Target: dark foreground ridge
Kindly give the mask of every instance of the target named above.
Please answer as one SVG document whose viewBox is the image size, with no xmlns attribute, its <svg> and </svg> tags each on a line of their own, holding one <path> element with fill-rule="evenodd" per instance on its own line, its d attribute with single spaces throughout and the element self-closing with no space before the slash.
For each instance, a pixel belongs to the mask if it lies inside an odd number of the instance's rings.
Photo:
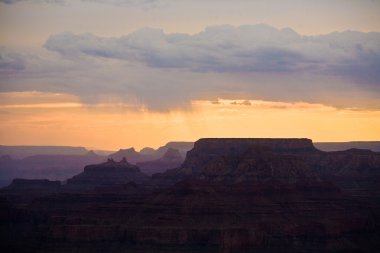
<svg viewBox="0 0 380 253">
<path fill-rule="evenodd" d="M 86 166 L 83 172 L 69 180 L 66 184 L 52 190 L 40 190 L 52 186 L 56 187 L 56 183 L 43 182 L 41 187 L 31 193 L 20 186 L 21 181 L 17 181 L 0 192 L 1 213 L 0 218 L 1 237 L 7 251 L 47 252 L 240 252 L 379 252 L 380 245 L 380 153 L 357 149 L 333 152 L 324 152 L 315 148 L 310 139 L 202 139 L 196 142 L 193 149 L 187 153 L 185 161 L 176 168 L 148 177 L 141 172 L 137 166 L 129 164 L 125 159 L 119 162 L 111 160 L 103 164 Z M 179 153 L 172 151 L 167 156 L 175 159 Z"/>
</svg>

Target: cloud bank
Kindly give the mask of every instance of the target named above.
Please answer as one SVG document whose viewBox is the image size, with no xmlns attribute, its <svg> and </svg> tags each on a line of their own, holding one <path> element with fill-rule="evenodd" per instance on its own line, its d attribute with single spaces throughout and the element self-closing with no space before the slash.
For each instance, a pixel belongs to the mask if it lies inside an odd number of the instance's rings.
<svg viewBox="0 0 380 253">
<path fill-rule="evenodd" d="M 91 3 L 96 3 L 109 4 L 121 6 L 126 5 L 134 5 L 149 6 L 153 6 L 158 2 L 161 0 L 81 0 L 79 1 Z M 15 4 L 21 2 L 27 2 L 25 1 L 32 2 L 56 3 L 62 4 L 71 3 L 69 2 L 73 0 L 0 0 L 0 3 L 11 4 Z"/>
<path fill-rule="evenodd" d="M 0 51 L 0 73 L 2 72 L 6 72 L 21 71 L 25 69 L 24 57 L 21 55 L 20 54 L 3 51 Z"/>
<path fill-rule="evenodd" d="M 64 0 L 0 0 L 0 3 L 11 4 L 13 4 L 21 2 L 27 2 L 25 1 L 32 2 L 37 2 L 54 3 L 63 3 L 66 1 Z"/>
<path fill-rule="evenodd" d="M 349 31 L 317 36 L 301 36 L 290 28 L 280 29 L 262 24 L 258 25 L 234 27 L 229 25 L 209 27 L 197 34 L 166 34 L 160 29 L 145 28 L 124 36 L 116 38 L 105 38 L 90 34 L 83 34 L 63 33 L 50 36 L 44 45 L 48 50 L 58 52 L 64 57 L 71 58 L 86 56 L 116 59 L 124 61 L 141 63 L 154 68 L 165 68 L 184 69 L 196 72 L 257 72 L 261 73 L 286 72 L 301 72 L 320 73 L 352 78 L 358 81 L 379 85 L 380 75 L 380 33 L 366 33 Z"/>
<path fill-rule="evenodd" d="M 266 100 L 274 101 L 320 103 L 337 107 L 362 108 L 380 108 L 380 33 L 366 33 L 349 31 L 317 36 L 301 36 L 290 28 L 280 29 L 261 24 L 257 25 L 236 27 L 227 25 L 210 27 L 199 33 L 193 34 L 168 34 L 159 29 L 145 28 L 121 37 L 101 37 L 90 33 L 76 34 L 69 32 L 51 35 L 44 44 L 46 55 L 10 51 L 0 47 L 0 92 L 36 91 L 66 93 L 79 97 L 84 104 L 93 104 L 109 102 L 136 105 L 142 105 L 151 110 L 162 111 L 191 107 L 192 101 L 199 100 L 215 101 L 219 99 Z"/>
</svg>

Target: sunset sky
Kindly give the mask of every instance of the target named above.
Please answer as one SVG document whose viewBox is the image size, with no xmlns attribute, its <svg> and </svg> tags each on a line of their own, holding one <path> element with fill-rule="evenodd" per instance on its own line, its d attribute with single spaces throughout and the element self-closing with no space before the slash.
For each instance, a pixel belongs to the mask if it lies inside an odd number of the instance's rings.
<svg viewBox="0 0 380 253">
<path fill-rule="evenodd" d="M 380 140 L 380 0 L 287 0 L 283 1 L 265 0 L 7 0 L 0 0 L 0 145 L 67 145 L 112 150 L 134 146 L 138 149 L 146 146 L 157 147 L 169 141 L 194 141 L 202 137 L 304 137 L 324 141 Z"/>
</svg>

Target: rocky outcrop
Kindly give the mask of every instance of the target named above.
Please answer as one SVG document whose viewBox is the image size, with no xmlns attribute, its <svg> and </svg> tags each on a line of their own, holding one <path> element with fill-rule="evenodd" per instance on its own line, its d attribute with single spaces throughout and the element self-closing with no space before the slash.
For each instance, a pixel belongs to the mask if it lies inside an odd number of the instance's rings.
<svg viewBox="0 0 380 253">
<path fill-rule="evenodd" d="M 370 151 L 370 150 L 351 149 L 346 151 L 326 152 L 318 154 L 308 154 L 303 156 L 302 159 L 313 168 L 314 172 L 323 180 L 332 182 L 347 194 L 372 203 L 378 203 L 380 209 L 380 153 Z"/>
<path fill-rule="evenodd" d="M 180 168 L 169 171 L 161 175 L 154 177 L 174 182 L 187 178 L 191 178 L 233 182 L 238 182 L 250 180 L 264 180 L 264 178 L 273 178 L 289 180 L 294 180 L 299 177 L 308 178 L 314 177 L 313 173 L 309 165 L 297 156 L 298 155 L 309 153 L 320 153 L 314 147 L 311 140 L 307 139 L 258 139 L 231 138 L 229 139 L 201 139 L 195 143 L 194 148 L 189 151 L 184 162 Z"/>
<path fill-rule="evenodd" d="M 237 153 L 242 153 L 252 146 L 257 147 L 265 147 L 270 148 L 277 151 L 313 151 L 316 149 L 313 145 L 312 140 L 304 138 L 299 139 L 293 138 L 286 139 L 276 138 L 203 138 L 194 143 L 194 147 L 191 153 L 200 152 L 206 153 L 210 155 L 232 153 L 239 154 Z"/>
<path fill-rule="evenodd" d="M 177 161 L 181 160 L 183 161 L 184 159 L 180 153 L 179 150 L 173 148 L 169 148 L 164 155 L 163 154 L 162 160 L 169 161 Z"/>
<path fill-rule="evenodd" d="M 374 187 L 374 182 L 380 177 L 380 154 L 369 150 L 353 149 L 334 152 L 324 152 L 315 148 L 310 139 L 201 139 L 195 143 L 194 147 L 188 154 L 184 162 L 179 168 L 171 170 L 159 175 L 155 175 L 154 179 L 161 182 L 174 183 L 184 179 L 200 179 L 210 181 L 238 182 L 247 181 L 264 181 L 270 179 L 292 182 L 298 179 L 304 180 L 319 179 L 334 181 L 345 181 L 338 184 Z"/>
<path fill-rule="evenodd" d="M 156 150 L 150 147 L 146 147 L 137 152 L 134 148 L 122 149 L 114 153 L 109 155 L 109 158 L 116 160 L 121 160 L 124 156 L 130 163 L 135 164 L 145 162 L 158 160 L 164 156 L 168 150 L 173 149 L 178 150 L 178 151 L 182 157 L 185 157 L 187 152 L 193 147 L 194 143 L 192 142 L 170 142 L 160 147 Z"/>
<path fill-rule="evenodd" d="M 77 175 L 72 178 L 67 180 L 66 189 L 95 189 L 96 187 L 119 184 L 124 184 L 130 182 L 141 183 L 147 180 L 148 178 L 145 174 L 141 172 L 139 168 L 135 165 L 130 164 L 124 157 L 119 163 L 111 159 L 104 163 L 95 165 L 89 165 L 85 167 L 83 172 Z"/>
<path fill-rule="evenodd" d="M 178 150 L 182 157 L 186 157 L 186 153 L 193 148 L 194 144 L 194 142 L 168 142 L 168 143 L 161 147 L 157 149 L 156 154 L 158 157 L 162 157 L 169 149 L 174 149 Z"/>
<path fill-rule="evenodd" d="M 139 153 L 145 155 L 154 155 L 156 151 L 155 149 L 148 147 L 144 147 L 146 148 L 141 149 Z"/>
<path fill-rule="evenodd" d="M 114 153 L 109 155 L 109 158 L 115 160 L 115 161 L 119 161 L 125 158 L 130 162 L 133 164 L 140 162 L 152 160 L 152 156 L 150 155 L 148 155 L 142 154 L 138 152 L 132 147 L 133 148 L 125 149 L 121 149 L 118 151 Z"/>
<path fill-rule="evenodd" d="M 156 173 L 160 173 L 164 172 L 169 169 L 173 169 L 179 167 L 182 163 L 184 160 L 179 151 L 175 149 L 169 148 L 163 156 L 159 159 L 151 161 L 137 163 L 137 166 L 145 173 L 149 175 L 155 174 Z"/>
</svg>

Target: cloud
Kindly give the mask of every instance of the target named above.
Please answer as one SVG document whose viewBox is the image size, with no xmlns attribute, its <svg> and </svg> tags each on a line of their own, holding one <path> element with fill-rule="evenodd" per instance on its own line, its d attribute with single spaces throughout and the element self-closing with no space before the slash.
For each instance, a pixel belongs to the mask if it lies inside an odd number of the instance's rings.
<svg viewBox="0 0 380 253">
<path fill-rule="evenodd" d="M 224 108 L 237 109 L 232 107 L 238 107 L 239 110 L 243 108 L 248 110 L 261 109 L 274 109 L 278 110 L 287 109 L 306 110 L 327 111 L 335 111 L 338 109 L 331 106 L 327 106 L 322 104 L 299 102 L 281 102 L 275 101 L 253 100 L 235 100 L 223 99 L 219 99 L 216 101 L 192 101 L 195 106 L 211 107 L 216 108 Z"/>
<path fill-rule="evenodd" d="M 79 1 L 90 3 L 95 3 L 108 4 L 120 6 L 129 6 L 131 5 L 136 6 L 153 7 L 157 5 L 159 1 L 163 1 L 161 0 L 81 0 Z M 74 0 L 0 0 L 0 3 L 9 4 L 15 4 L 21 2 L 27 2 L 25 1 L 32 2 L 39 2 L 59 4 L 67 4 L 73 1 Z"/>
<path fill-rule="evenodd" d="M 29 2 L 38 2 L 55 3 L 63 3 L 66 1 L 64 0 L 0 0 L 0 3 L 11 4 L 19 3 L 20 2 L 24 2 L 28 1 Z"/>
<path fill-rule="evenodd" d="M 88 34 L 63 33 L 50 36 L 44 45 L 48 50 L 59 52 L 62 56 L 70 58 L 88 56 L 99 58 L 109 58 L 132 62 L 138 62 L 154 68 L 169 68 L 190 70 L 196 72 L 249 72 L 266 73 L 297 72 L 322 73 L 341 76 L 378 84 L 380 79 L 380 33 L 366 33 L 349 31 L 317 36 L 301 36 L 290 28 L 280 29 L 262 24 L 258 25 L 234 27 L 229 25 L 209 27 L 197 34 L 167 34 L 159 29 L 145 28 L 124 36 L 116 38 L 106 38 Z"/>
<path fill-rule="evenodd" d="M 79 98 L 82 104 L 95 105 L 109 102 L 134 105 L 156 111 L 191 108 L 193 100 L 207 100 L 217 102 L 221 99 L 244 102 L 260 99 L 270 101 L 319 103 L 342 108 L 380 108 L 379 33 L 342 32 L 318 36 L 301 36 L 289 28 L 279 29 L 264 25 L 234 27 L 226 25 L 206 28 L 203 32 L 195 34 L 168 34 L 159 29 L 145 28 L 121 37 L 101 37 L 90 33 L 78 34 L 68 32 L 49 36 L 44 46 L 47 50 L 23 53 L 2 49 L 0 61 L 0 92 L 38 91 L 71 94 Z"/>
<path fill-rule="evenodd" d="M 1 52 L 0 50 L 0 73 L 9 72 L 21 71 L 25 69 L 25 64 L 24 59 L 22 55 L 16 53 L 12 53 L 8 52 L 2 50 Z"/>
<path fill-rule="evenodd" d="M 139 5 L 152 6 L 158 2 L 163 0 L 82 0 L 83 2 L 98 3 L 108 4 L 121 5 Z"/>
<path fill-rule="evenodd" d="M 0 2 L 7 4 L 13 4 L 18 2 L 23 0 L 0 0 Z"/>
</svg>

